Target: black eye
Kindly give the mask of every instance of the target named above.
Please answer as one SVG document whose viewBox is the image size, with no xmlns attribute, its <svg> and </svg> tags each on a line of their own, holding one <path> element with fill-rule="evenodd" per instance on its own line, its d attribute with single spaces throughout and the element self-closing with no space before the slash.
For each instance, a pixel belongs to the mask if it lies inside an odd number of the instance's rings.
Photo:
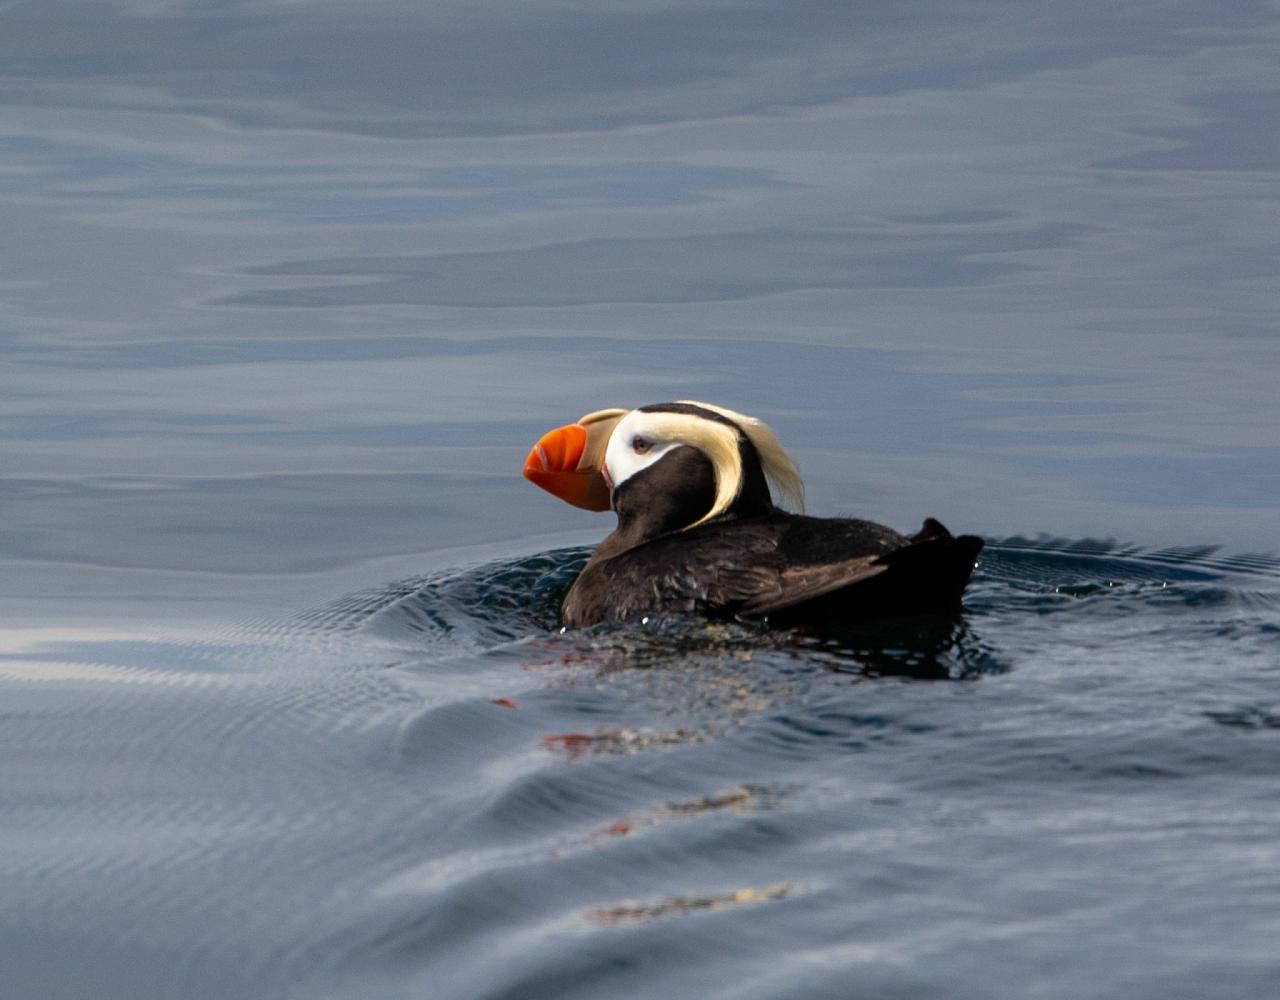
<svg viewBox="0 0 1280 1000">
<path fill-rule="evenodd" d="M 633 450 L 638 454 L 645 454 L 652 448 L 652 442 L 640 436 L 635 436 L 631 442 Z"/>
</svg>

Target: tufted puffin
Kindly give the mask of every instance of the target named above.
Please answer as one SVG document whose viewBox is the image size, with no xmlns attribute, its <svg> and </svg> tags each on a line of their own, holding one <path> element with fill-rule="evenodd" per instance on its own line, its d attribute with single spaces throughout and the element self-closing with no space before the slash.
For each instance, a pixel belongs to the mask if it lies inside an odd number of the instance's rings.
<svg viewBox="0 0 1280 1000">
<path fill-rule="evenodd" d="M 701 402 L 681 401 L 640 407 L 596 411 L 542 436 L 527 458 L 523 476 L 567 502 L 592 511 L 615 510 L 618 526 L 595 550 L 563 601 L 562 622 L 571 627 L 636 619 L 649 614 L 689 614 L 816 629 L 874 616 L 942 610 L 957 606 L 984 542 L 976 536 L 952 536 L 937 520 L 927 519 L 918 533 L 907 536 L 875 523 L 857 519 L 808 517 L 775 505 L 770 483 L 784 505 L 803 512 L 803 485 L 794 465 L 767 424 L 735 411 Z"/>
</svg>

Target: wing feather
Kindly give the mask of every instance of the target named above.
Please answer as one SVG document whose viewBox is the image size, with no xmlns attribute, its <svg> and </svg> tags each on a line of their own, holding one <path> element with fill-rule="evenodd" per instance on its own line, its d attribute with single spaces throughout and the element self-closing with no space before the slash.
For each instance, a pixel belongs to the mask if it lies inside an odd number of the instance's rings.
<svg viewBox="0 0 1280 1000">
<path fill-rule="evenodd" d="M 804 615 L 857 615 L 862 608 L 947 606 L 958 601 L 983 542 L 969 536 L 954 538 L 939 524 L 927 522 L 921 532 L 909 539 L 880 525 L 848 519 L 822 520 L 778 515 L 718 523 L 658 538 L 598 562 L 590 561 L 564 602 L 563 615 L 568 626 L 627 620 L 651 613 L 701 614 L 744 619 L 806 620 Z"/>
</svg>

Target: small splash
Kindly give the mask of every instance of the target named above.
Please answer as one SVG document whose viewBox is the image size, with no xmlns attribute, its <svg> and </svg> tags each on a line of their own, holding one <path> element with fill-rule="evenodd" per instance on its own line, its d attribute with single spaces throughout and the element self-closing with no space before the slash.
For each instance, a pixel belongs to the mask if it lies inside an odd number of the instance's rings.
<svg viewBox="0 0 1280 1000">
<path fill-rule="evenodd" d="M 416 648 L 451 647 L 479 651 L 494 645 L 552 631 L 558 626 L 559 605 L 590 553 L 590 549 L 568 548 L 406 579 L 347 595 L 319 608 L 301 611 L 272 629 L 275 638 L 312 635 L 374 638 Z"/>
</svg>

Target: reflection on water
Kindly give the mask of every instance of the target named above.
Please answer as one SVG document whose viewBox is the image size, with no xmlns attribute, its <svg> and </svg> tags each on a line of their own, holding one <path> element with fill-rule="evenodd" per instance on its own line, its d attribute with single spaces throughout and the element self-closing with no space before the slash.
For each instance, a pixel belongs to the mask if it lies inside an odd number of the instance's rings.
<svg viewBox="0 0 1280 1000">
<path fill-rule="evenodd" d="M 240 0 L 0 1 L 0 696 L 0 951 L 7 991 L 21 997 L 820 996 L 1268 996 L 1274 993 L 1275 665 L 1280 427 L 1277 249 L 1280 18 L 1273 3 L 750 2 L 369 2 Z M 707 398 L 769 419 L 800 461 L 812 510 L 915 526 L 927 515 L 992 539 L 960 616 L 873 624 L 818 639 L 687 622 L 559 635 L 557 601 L 604 522 L 536 495 L 516 474 L 534 435 L 599 406 Z"/>
</svg>

